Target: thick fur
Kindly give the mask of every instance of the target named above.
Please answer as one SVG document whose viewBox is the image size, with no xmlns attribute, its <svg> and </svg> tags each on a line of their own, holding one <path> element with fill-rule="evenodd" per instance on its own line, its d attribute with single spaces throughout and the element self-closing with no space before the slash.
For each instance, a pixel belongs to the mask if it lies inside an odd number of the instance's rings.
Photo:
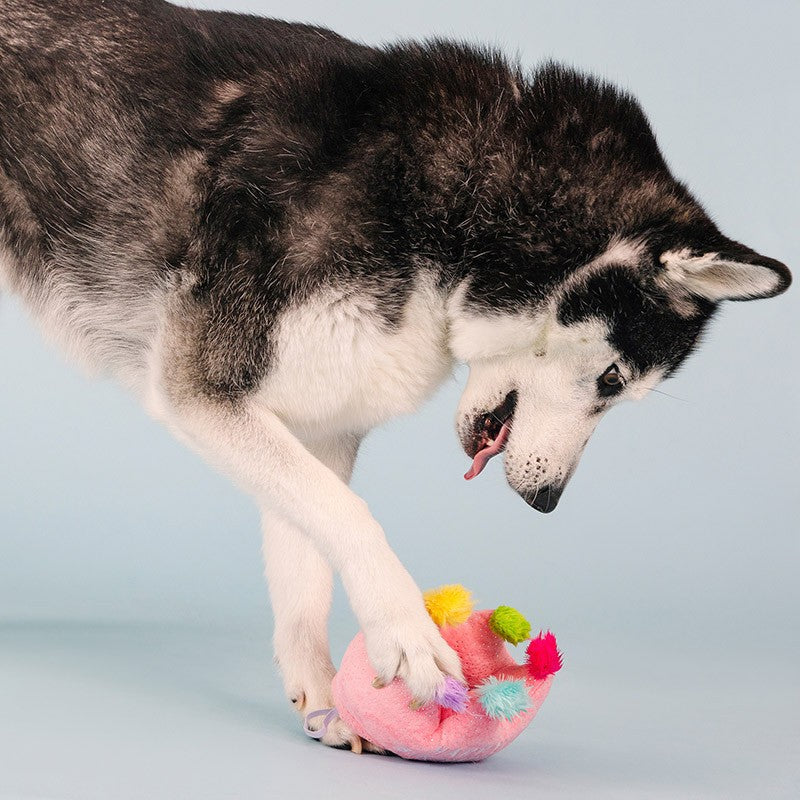
<svg viewBox="0 0 800 800">
<path fill-rule="evenodd" d="M 331 665 L 325 631 L 333 569 L 340 573 L 365 636 L 379 683 L 403 677 L 418 701 L 430 700 L 446 673 L 460 675 L 458 661 L 428 618 L 417 589 L 362 501 L 347 486 L 360 440 L 373 426 L 419 407 L 460 359 L 471 366 L 456 425 L 469 457 L 504 432 L 508 481 L 534 508 L 552 510 L 602 412 L 621 398 L 640 396 L 682 363 L 721 300 L 773 296 L 789 286 L 788 269 L 723 236 L 683 184 L 670 175 L 644 115 L 633 98 L 599 81 L 551 63 L 528 75 L 496 53 L 445 42 L 370 49 L 323 29 L 246 16 L 179 9 L 159 0 L 0 0 L 0 275 L 8 288 L 20 294 L 48 334 L 88 367 L 113 374 L 139 394 L 152 413 L 251 492 L 263 510 L 265 553 L 276 620 L 276 650 L 290 698 L 301 712 L 330 704 Z M 325 741 L 360 745 L 340 724 Z"/>
</svg>

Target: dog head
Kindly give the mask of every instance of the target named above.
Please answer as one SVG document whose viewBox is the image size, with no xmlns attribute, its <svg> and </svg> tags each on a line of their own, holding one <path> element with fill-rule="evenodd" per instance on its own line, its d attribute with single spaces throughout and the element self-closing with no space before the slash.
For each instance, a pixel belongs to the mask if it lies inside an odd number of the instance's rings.
<svg viewBox="0 0 800 800">
<path fill-rule="evenodd" d="M 725 250 L 701 251 L 687 246 L 656 252 L 641 242 L 615 241 L 600 255 L 561 283 L 546 303 L 513 311 L 469 307 L 467 281 L 453 294 L 450 307 L 451 341 L 455 354 L 470 366 L 470 376 L 459 406 L 456 426 L 465 452 L 474 461 L 466 477 L 475 477 L 493 455 L 505 450 L 505 469 L 509 484 L 534 508 L 543 512 L 553 511 L 599 419 L 618 402 L 640 399 L 683 363 L 721 299 L 742 300 L 773 296 L 786 289 L 791 278 L 783 265 L 732 243 Z"/>
<path fill-rule="evenodd" d="M 466 267 L 455 283 L 449 302 L 450 345 L 456 357 L 468 364 L 471 372 L 457 412 L 457 431 L 464 449 L 473 462 L 466 478 L 475 477 L 491 457 L 504 450 L 507 481 L 535 510 L 553 511 L 593 431 L 604 413 L 623 400 L 642 398 L 686 359 L 721 301 L 771 297 L 785 290 L 792 279 L 787 267 L 723 236 L 686 188 L 669 174 L 643 113 L 632 98 L 574 73 L 553 70 L 525 90 L 532 107 L 524 126 L 516 127 L 513 168 L 498 154 L 472 185 L 489 187 L 482 207 L 496 209 L 462 223 L 473 238 L 463 246 Z M 525 119 L 525 92 L 520 92 L 516 120 Z"/>
</svg>

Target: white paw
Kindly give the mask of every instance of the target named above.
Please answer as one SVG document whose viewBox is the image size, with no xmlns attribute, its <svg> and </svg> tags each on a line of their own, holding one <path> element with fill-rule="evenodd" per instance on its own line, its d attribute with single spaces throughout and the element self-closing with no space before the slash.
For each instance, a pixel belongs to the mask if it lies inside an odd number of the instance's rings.
<svg viewBox="0 0 800 800">
<path fill-rule="evenodd" d="M 464 681 L 459 657 L 444 640 L 427 611 L 422 595 L 412 578 L 391 550 L 386 547 L 369 559 L 354 560 L 341 574 L 347 592 L 364 634 L 367 653 L 376 674 L 376 686 L 387 685 L 398 677 L 404 681 L 412 697 L 412 704 L 420 708 L 432 701 L 448 676 Z"/>
<path fill-rule="evenodd" d="M 387 685 L 398 676 L 404 681 L 412 697 L 412 703 L 418 708 L 431 702 L 444 684 L 445 676 L 451 676 L 459 680 L 464 681 L 459 657 L 445 641 L 425 609 L 422 597 L 418 594 L 418 601 L 400 615 L 394 614 L 382 623 L 373 625 L 364 630 L 367 652 L 376 673 L 376 686 Z"/>
<path fill-rule="evenodd" d="M 307 733 L 311 730 L 318 732 L 322 731 L 322 736 L 314 736 L 317 740 L 328 746 L 341 749 L 346 748 L 357 754 L 368 752 L 379 754 L 385 754 L 385 750 L 362 738 L 356 734 L 333 712 L 330 716 L 321 714 L 316 715 L 312 713 L 313 718 L 307 717 L 304 726 Z"/>
<path fill-rule="evenodd" d="M 326 720 L 326 714 L 314 712 L 327 711 L 333 707 L 331 685 L 333 670 L 332 666 L 311 674 L 307 674 L 301 679 L 287 682 L 289 699 L 302 721 L 306 731 L 319 731 L 324 728 L 324 734 L 320 737 L 314 736 L 325 745 L 337 748 L 346 748 L 355 753 L 367 752 L 384 753 L 384 750 L 363 739 L 353 732 L 337 715 L 333 714 Z"/>
</svg>

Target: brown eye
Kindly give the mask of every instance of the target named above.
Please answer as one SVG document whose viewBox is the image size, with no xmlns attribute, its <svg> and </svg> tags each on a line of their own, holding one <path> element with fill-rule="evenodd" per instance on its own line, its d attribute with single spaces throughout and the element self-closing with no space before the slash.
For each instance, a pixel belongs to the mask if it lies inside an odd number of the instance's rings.
<svg viewBox="0 0 800 800">
<path fill-rule="evenodd" d="M 598 393 L 602 396 L 607 397 L 612 396 L 620 392 L 624 386 L 624 380 L 616 364 L 611 364 L 597 380 Z"/>
</svg>

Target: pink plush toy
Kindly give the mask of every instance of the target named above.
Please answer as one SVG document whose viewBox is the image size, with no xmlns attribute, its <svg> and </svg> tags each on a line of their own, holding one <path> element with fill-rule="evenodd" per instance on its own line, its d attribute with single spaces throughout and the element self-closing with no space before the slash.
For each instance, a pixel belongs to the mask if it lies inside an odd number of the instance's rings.
<svg viewBox="0 0 800 800">
<path fill-rule="evenodd" d="M 516 645 L 529 638 L 531 626 L 520 613 L 506 606 L 473 612 L 470 592 L 455 584 L 425 593 L 426 606 L 445 639 L 460 656 L 466 685 L 449 677 L 435 702 L 417 710 L 410 708 L 411 695 L 400 679 L 379 690 L 372 685 L 375 676 L 368 659 L 362 634 L 358 634 L 348 647 L 333 683 L 335 711 L 352 730 L 363 738 L 403 758 L 443 762 L 479 761 L 503 749 L 528 726 L 549 692 L 554 673 L 561 668 L 561 657 L 552 633 L 541 634 L 528 643 L 526 664 L 518 664 L 509 653 L 506 642 Z"/>
</svg>

